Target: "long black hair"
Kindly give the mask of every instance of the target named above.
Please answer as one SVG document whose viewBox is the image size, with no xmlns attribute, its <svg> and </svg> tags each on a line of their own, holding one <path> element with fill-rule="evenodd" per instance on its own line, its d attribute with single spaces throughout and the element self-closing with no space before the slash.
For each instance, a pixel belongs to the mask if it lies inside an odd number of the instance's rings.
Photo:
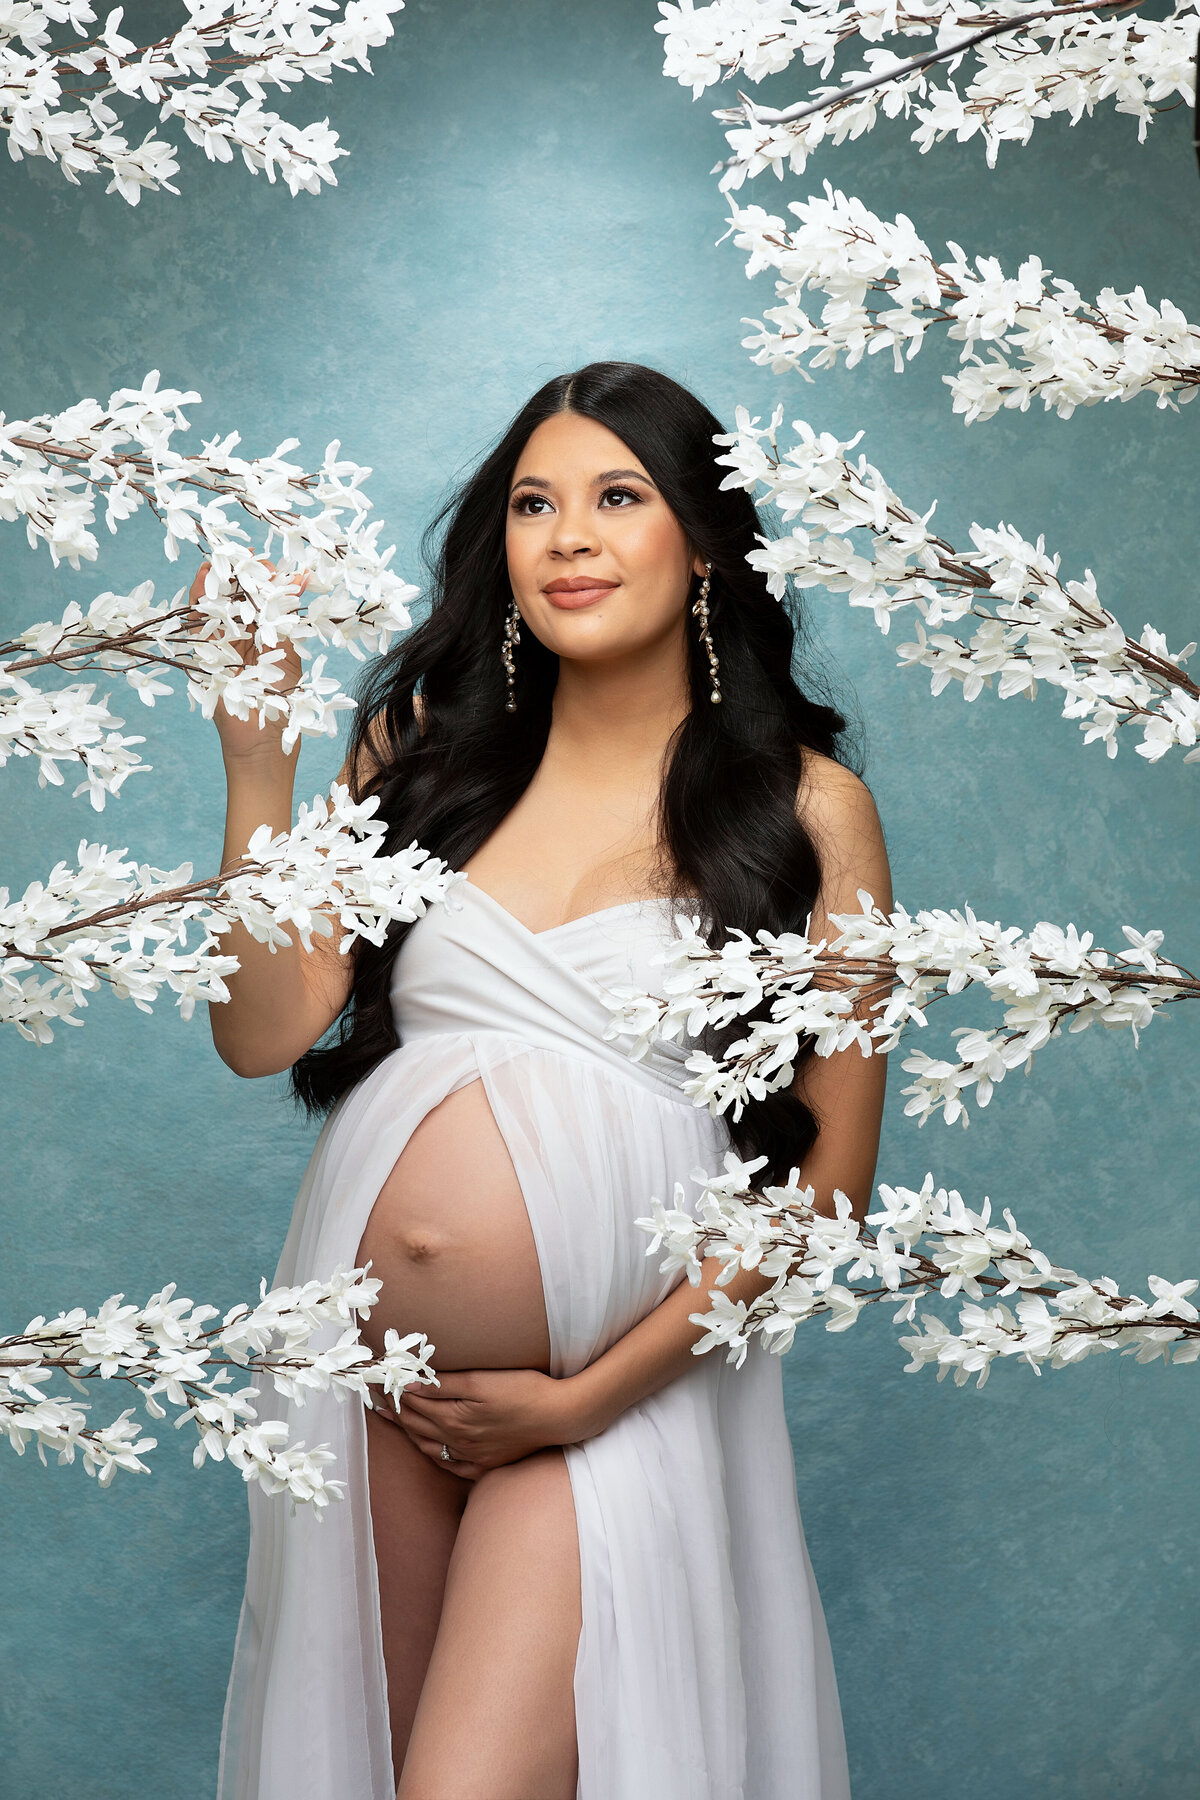
<svg viewBox="0 0 1200 1800">
<path fill-rule="evenodd" d="M 795 810 L 806 750 L 834 757 L 846 722 L 836 709 L 806 696 L 793 676 L 797 624 L 745 559 L 765 527 L 745 490 L 723 489 L 713 439 L 722 425 L 693 394 L 657 370 L 633 363 L 599 362 L 545 383 L 436 516 L 424 540 L 433 578 L 428 617 L 371 668 L 363 687 L 350 745 L 351 767 L 371 769 L 361 792 L 378 794 L 390 851 L 416 841 L 456 869 L 463 866 L 511 811 L 538 769 L 548 737 L 559 658 L 525 630 L 516 659 L 516 711 L 508 712 L 500 638 L 511 595 L 505 546 L 509 488 L 516 463 L 534 429 L 559 412 L 570 411 L 608 427 L 639 459 L 696 550 L 711 564 L 710 630 L 720 661 L 722 705 L 710 704 L 708 664 L 696 631 L 687 630 L 692 706 L 670 745 L 660 799 L 658 838 L 666 892 L 699 900 L 706 935 L 718 944 L 731 928 L 802 931 L 820 885 L 820 855 Z M 398 1044 L 389 1001 L 390 966 L 410 925 L 398 925 L 381 945 L 355 944 L 351 997 L 331 1036 L 303 1056 L 292 1070 L 294 1093 L 311 1113 L 322 1113 Z M 784 1179 L 815 1139 L 818 1126 L 809 1108 L 786 1088 L 750 1104 L 729 1131 L 739 1155 L 769 1157 L 761 1179 Z M 715 1055 L 743 1032 L 737 1023 L 703 1045 Z"/>
</svg>

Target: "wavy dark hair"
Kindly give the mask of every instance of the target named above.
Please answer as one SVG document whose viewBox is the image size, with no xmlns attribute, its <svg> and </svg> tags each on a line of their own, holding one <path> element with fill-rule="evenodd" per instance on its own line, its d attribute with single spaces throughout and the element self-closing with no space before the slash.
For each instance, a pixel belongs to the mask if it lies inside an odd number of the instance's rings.
<svg viewBox="0 0 1200 1800">
<path fill-rule="evenodd" d="M 692 393 L 665 375 L 642 364 L 596 362 L 541 386 L 440 511 L 425 536 L 433 600 L 427 618 L 372 667 L 363 686 L 350 745 L 351 765 L 372 770 L 361 791 L 378 795 L 390 851 L 414 841 L 458 869 L 481 847 L 523 794 L 543 758 L 559 659 L 525 629 L 516 657 L 516 712 L 507 712 L 500 635 L 510 596 L 505 544 L 509 491 L 516 462 L 535 428 L 564 410 L 598 422 L 622 440 L 643 465 L 693 545 L 712 566 L 708 614 L 720 662 L 723 704 L 710 704 L 707 659 L 694 629 L 686 631 L 693 705 L 669 747 L 660 799 L 659 846 L 664 892 L 699 899 L 706 936 L 720 943 L 730 929 L 802 930 L 819 890 L 819 851 L 795 811 L 806 751 L 835 757 L 847 724 L 839 710 L 802 692 L 793 674 L 798 625 L 745 560 L 766 528 L 745 490 L 723 489 L 713 439 L 721 423 Z M 388 997 L 391 964 L 410 925 L 397 925 L 381 946 L 356 943 L 350 1001 L 331 1033 L 291 1070 L 295 1096 L 312 1113 L 323 1113 L 398 1044 Z M 738 1154 L 770 1159 L 762 1178 L 784 1179 L 817 1137 L 811 1110 L 786 1088 L 748 1105 L 729 1131 Z M 703 1044 L 715 1055 L 742 1033 L 737 1023 Z"/>
</svg>

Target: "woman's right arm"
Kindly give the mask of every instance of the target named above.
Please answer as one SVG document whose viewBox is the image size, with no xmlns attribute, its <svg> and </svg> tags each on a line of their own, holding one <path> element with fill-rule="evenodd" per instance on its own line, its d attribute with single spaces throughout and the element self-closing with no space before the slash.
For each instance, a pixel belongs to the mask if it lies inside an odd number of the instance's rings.
<svg viewBox="0 0 1200 1800">
<path fill-rule="evenodd" d="M 238 957 L 240 967 L 226 982 L 230 1000 L 208 1006 L 214 1046 L 225 1063 L 242 1077 L 260 1077 L 285 1071 L 316 1043 L 348 1003 L 353 972 L 349 960 L 337 954 L 338 928 L 332 938 L 313 938 L 313 951 L 305 952 L 293 933 L 291 944 L 274 949 L 254 939 L 243 925 L 235 925 L 221 939 L 222 950 Z M 221 741 L 227 788 L 227 809 L 221 872 L 231 871 L 246 854 L 250 836 L 265 823 L 274 835 L 291 829 L 294 779 L 299 745 L 286 755 L 282 747 L 283 724 L 234 719 L 220 702 L 214 716 Z M 300 671 L 299 655 L 289 649 L 284 665 L 283 691 L 295 683 Z M 203 564 L 192 587 L 193 597 L 202 583 L 208 564 Z M 355 786 L 348 763 L 338 778 Z"/>
</svg>

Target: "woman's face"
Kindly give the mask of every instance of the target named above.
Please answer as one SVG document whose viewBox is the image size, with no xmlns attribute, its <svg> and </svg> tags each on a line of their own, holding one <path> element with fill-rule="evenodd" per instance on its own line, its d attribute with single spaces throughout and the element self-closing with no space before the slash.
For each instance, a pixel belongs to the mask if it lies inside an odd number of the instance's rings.
<svg viewBox="0 0 1200 1800">
<path fill-rule="evenodd" d="M 685 533 L 638 459 L 617 435 L 590 419 L 564 411 L 536 428 L 517 461 L 510 487 L 506 535 L 509 578 L 521 616 L 543 645 L 566 659 L 600 661 L 636 654 L 680 633 L 692 574 L 703 574 L 703 559 L 691 550 Z"/>
</svg>

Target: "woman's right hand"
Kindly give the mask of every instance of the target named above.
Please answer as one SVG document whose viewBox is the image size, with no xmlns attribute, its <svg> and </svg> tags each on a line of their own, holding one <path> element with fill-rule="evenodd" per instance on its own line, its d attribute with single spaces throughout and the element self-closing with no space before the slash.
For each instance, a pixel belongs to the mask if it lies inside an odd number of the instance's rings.
<svg viewBox="0 0 1200 1800">
<path fill-rule="evenodd" d="M 351 976 L 350 959 L 336 956 L 336 940 L 315 938 L 312 953 L 306 953 L 294 938 L 285 947 L 258 942 L 240 922 L 222 938 L 222 948 L 238 959 L 238 969 L 227 978 L 228 1001 L 208 1007 L 213 1038 L 222 1060 L 246 1078 L 279 1074 L 293 1065 L 327 1030 L 347 1002 Z M 257 713 L 239 720 L 219 701 L 213 713 L 223 750 L 227 803 L 221 870 L 230 873 L 243 865 L 253 834 L 265 825 L 274 838 L 292 829 L 293 791 L 299 745 L 285 755 L 282 744 L 284 720 L 260 724 Z M 278 692 L 293 691 L 301 675 L 301 657 L 287 644 L 282 657 L 268 665 L 277 674 L 271 685 Z M 243 666 L 252 667 L 261 659 L 257 632 L 252 629 L 233 646 Z M 190 589 L 191 605 L 199 603 L 209 563 L 202 564 Z"/>
<path fill-rule="evenodd" d="M 253 712 L 245 719 L 236 718 L 219 699 L 214 716 L 226 762 L 293 764 L 300 745 L 285 755 L 281 744 L 285 721 L 279 718 L 261 723 L 259 713 Z M 280 672 L 274 686 L 278 692 L 288 693 L 298 685 L 302 669 L 300 654 L 291 643 L 285 643 L 283 658 L 273 666 Z M 234 643 L 245 667 L 255 666 L 259 659 L 256 633 Z M 206 561 L 200 565 L 189 591 L 189 603 L 194 604 L 201 596 L 210 563 Z M 275 565 L 263 557 L 265 567 L 274 570 Z M 306 582 L 301 584 L 299 592 L 304 592 Z"/>
</svg>

